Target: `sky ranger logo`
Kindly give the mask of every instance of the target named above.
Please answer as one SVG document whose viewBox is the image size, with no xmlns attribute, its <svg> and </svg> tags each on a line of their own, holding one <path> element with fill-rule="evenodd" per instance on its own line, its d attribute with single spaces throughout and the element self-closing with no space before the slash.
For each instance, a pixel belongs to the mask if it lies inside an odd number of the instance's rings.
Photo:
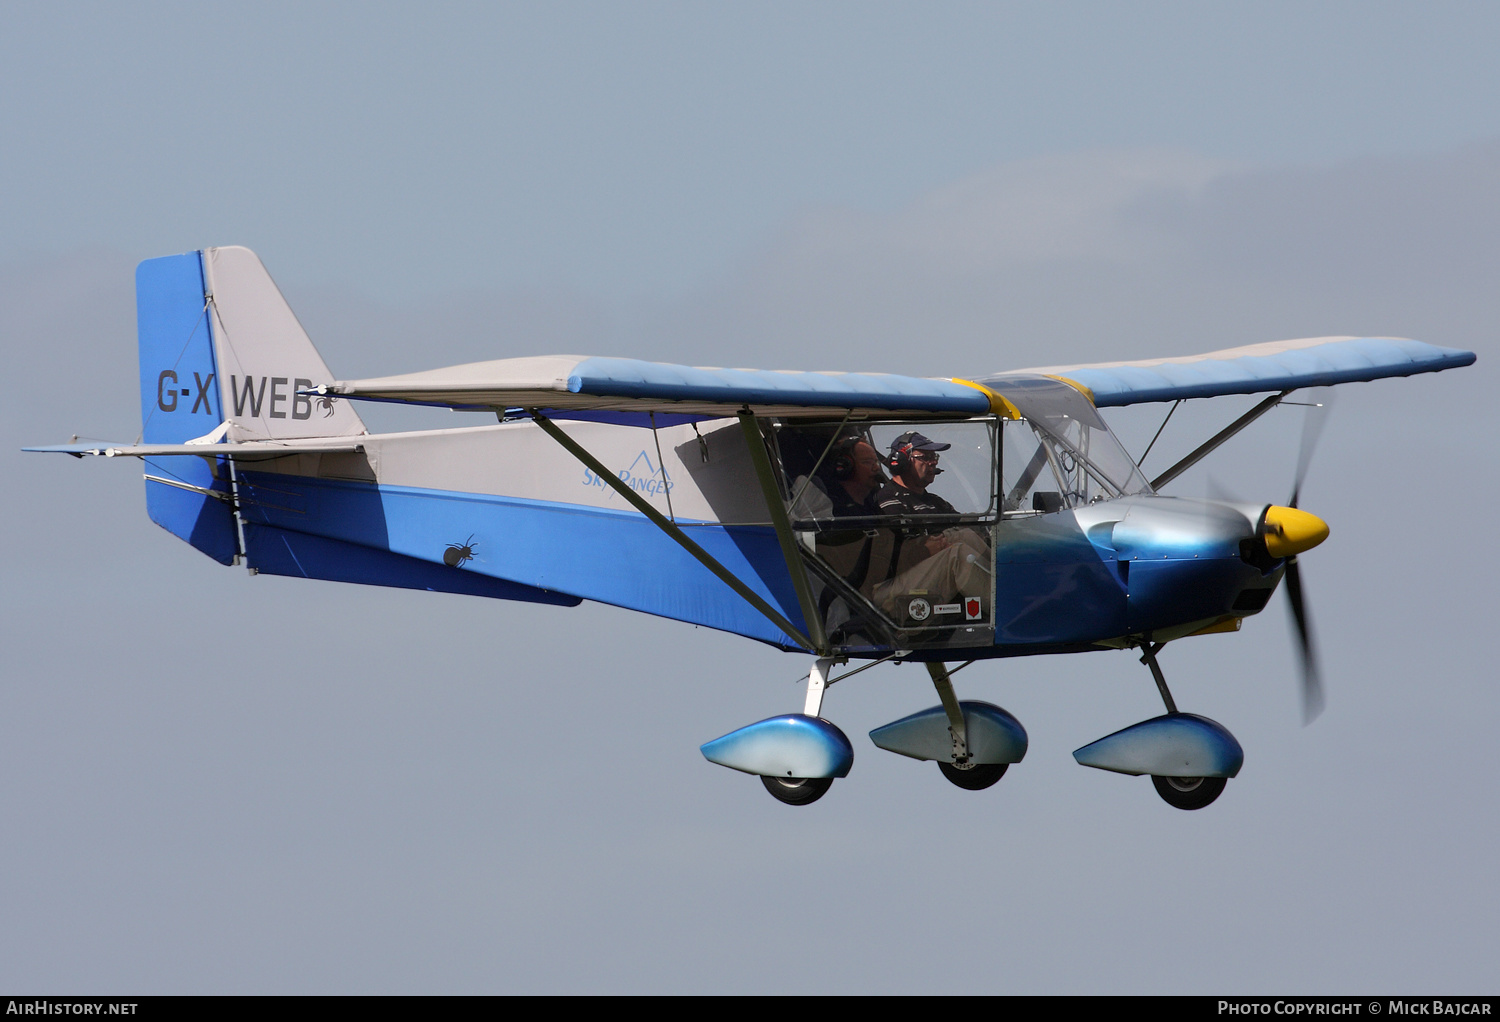
<svg viewBox="0 0 1500 1022">
<path fill-rule="evenodd" d="M 628 468 L 619 470 L 617 474 L 619 479 L 636 492 L 650 496 L 668 493 L 674 485 L 662 466 L 655 466 L 646 451 L 642 450 Z M 605 480 L 586 467 L 583 474 L 583 484 L 592 487 L 609 488 Z M 614 495 L 612 488 L 609 494 Z"/>
</svg>

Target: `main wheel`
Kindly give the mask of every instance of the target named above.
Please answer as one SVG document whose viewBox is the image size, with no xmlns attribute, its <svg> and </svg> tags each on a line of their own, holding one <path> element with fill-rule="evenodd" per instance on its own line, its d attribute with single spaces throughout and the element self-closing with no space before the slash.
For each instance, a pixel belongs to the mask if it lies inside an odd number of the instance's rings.
<svg viewBox="0 0 1500 1022">
<path fill-rule="evenodd" d="M 938 765 L 942 773 L 951 783 L 967 790 L 982 790 L 995 784 L 1005 773 L 1009 764 L 976 764 L 967 769 L 960 769 L 948 762 L 938 761 Z"/>
<path fill-rule="evenodd" d="M 761 775 L 761 779 L 767 791 L 778 800 L 789 805 L 805 805 L 817 801 L 829 790 L 833 782 L 833 778 L 796 778 Z"/>
<path fill-rule="evenodd" d="M 1152 781 L 1160 797 L 1173 807 L 1184 810 L 1194 810 L 1202 808 L 1214 802 L 1225 789 L 1226 777 L 1173 777 L 1153 775 Z"/>
</svg>

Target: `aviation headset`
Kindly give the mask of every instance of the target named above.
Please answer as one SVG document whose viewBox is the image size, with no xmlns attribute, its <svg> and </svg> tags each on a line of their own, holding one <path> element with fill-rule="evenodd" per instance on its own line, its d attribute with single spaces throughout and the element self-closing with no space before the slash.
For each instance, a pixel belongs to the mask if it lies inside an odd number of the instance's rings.
<svg viewBox="0 0 1500 1022">
<path fill-rule="evenodd" d="M 907 433 L 902 435 L 894 442 L 886 463 L 893 474 L 904 476 L 903 467 L 911 468 L 911 455 L 916 447 L 915 439 L 919 437 L 926 443 L 931 443 L 919 433 Z M 941 474 L 943 470 L 939 468 L 934 468 L 934 475 Z"/>
<path fill-rule="evenodd" d="M 893 446 L 887 460 L 888 467 L 896 474 L 902 474 L 903 463 L 909 463 L 914 445 L 909 438 L 909 433 L 902 438 L 898 438 L 899 442 Z"/>
<path fill-rule="evenodd" d="M 856 467 L 853 453 L 855 448 L 860 442 L 864 442 L 865 438 L 857 434 L 850 434 L 837 440 L 832 455 L 829 466 L 830 473 L 835 480 L 840 481 L 847 480 L 854 475 Z"/>
</svg>

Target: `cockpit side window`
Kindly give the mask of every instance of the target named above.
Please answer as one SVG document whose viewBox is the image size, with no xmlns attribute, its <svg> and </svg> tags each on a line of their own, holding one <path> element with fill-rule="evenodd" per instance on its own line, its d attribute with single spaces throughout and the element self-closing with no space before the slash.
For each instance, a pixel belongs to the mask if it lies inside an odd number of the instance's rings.
<svg viewBox="0 0 1500 1022">
<path fill-rule="evenodd" d="M 870 496 L 891 480 L 891 452 L 899 438 L 913 432 L 913 423 L 896 421 L 850 424 L 797 423 L 781 425 L 776 434 L 792 522 L 859 517 L 865 494 L 856 482 L 871 484 Z M 923 435 L 943 447 L 938 452 L 919 452 L 919 456 L 934 457 L 937 468 L 930 488 L 967 521 L 992 520 L 998 509 L 996 466 L 996 419 L 917 423 Z M 868 461 L 875 458 L 873 479 Z"/>
<path fill-rule="evenodd" d="M 1044 513 L 1061 509 L 1069 504 L 1054 467 L 1055 454 L 1025 419 L 1005 422 L 1002 434 L 1001 472 L 1001 511 L 1007 516 L 1037 512 Z"/>
</svg>

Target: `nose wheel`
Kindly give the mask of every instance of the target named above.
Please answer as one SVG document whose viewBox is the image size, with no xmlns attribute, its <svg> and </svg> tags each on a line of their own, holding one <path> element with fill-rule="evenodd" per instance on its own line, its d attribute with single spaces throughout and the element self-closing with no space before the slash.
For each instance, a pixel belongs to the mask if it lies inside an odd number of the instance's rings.
<svg viewBox="0 0 1500 1022">
<path fill-rule="evenodd" d="M 1228 778 L 1238 775 L 1245 757 L 1240 744 L 1224 726 L 1204 716 L 1178 711 L 1155 655 L 1163 644 L 1149 641 L 1141 645 L 1141 661 L 1149 667 L 1168 713 L 1129 726 L 1074 751 L 1074 759 L 1081 765 L 1127 775 L 1149 775 L 1159 796 L 1170 806 L 1187 812 L 1211 805 L 1223 793 Z"/>
<path fill-rule="evenodd" d="M 1152 781 L 1160 797 L 1173 807 L 1184 810 L 1195 810 L 1205 807 L 1215 801 L 1226 787 L 1226 777 L 1177 777 L 1152 775 Z"/>
<path fill-rule="evenodd" d="M 1215 801 L 1225 788 L 1226 777 L 1185 777 L 1152 775 L 1152 782 L 1161 798 L 1175 808 L 1191 811 L 1203 808 Z M 1169 713 L 1178 712 L 1156 658 L 1156 654 L 1163 644 L 1148 644 L 1143 647 L 1142 662 L 1148 665 Z"/>
</svg>

